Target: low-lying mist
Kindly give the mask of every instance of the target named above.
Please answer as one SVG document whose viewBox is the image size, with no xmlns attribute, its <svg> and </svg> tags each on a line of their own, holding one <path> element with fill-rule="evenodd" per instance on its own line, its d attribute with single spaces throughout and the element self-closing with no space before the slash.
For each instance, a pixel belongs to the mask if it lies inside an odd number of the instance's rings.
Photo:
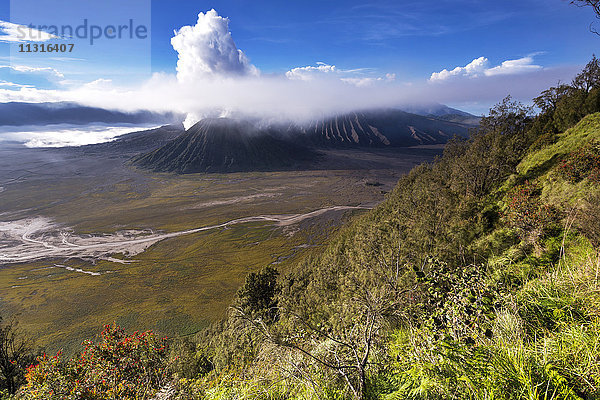
<svg viewBox="0 0 600 400">
<path fill-rule="evenodd" d="M 4 143 L 11 142 L 18 143 L 30 148 L 45 147 L 56 147 L 79 146 L 107 142 L 112 140 L 121 135 L 132 132 L 149 129 L 157 126 L 153 125 L 143 125 L 123 124 L 118 126 L 102 124 L 75 125 L 69 124 L 54 124 L 45 126 L 32 126 L 2 127 L 0 130 L 0 147 Z"/>
<path fill-rule="evenodd" d="M 187 114 L 186 128 L 206 116 L 243 116 L 269 120 L 304 122 L 337 114 L 366 109 L 391 108 L 439 103 L 473 111 L 474 104 L 479 109 L 490 106 L 509 94 L 515 98 L 526 102 L 550 85 L 567 80 L 575 73 L 575 68 L 565 67 L 544 70 L 536 73 L 534 79 L 529 75 L 478 77 L 439 83 L 424 82 L 420 84 L 411 84 L 393 81 L 375 81 L 360 86 L 335 78 L 316 78 L 305 80 L 295 80 L 279 75 L 269 75 L 233 77 L 221 77 L 182 82 L 173 74 L 157 74 L 138 87 L 127 88 L 114 86 L 111 82 L 97 82 L 67 91 L 24 88 L 18 91 L 0 90 L 0 101 L 44 102 L 49 101 L 73 101 L 82 105 L 129 112 L 144 110 L 160 112 L 173 112 Z"/>
</svg>

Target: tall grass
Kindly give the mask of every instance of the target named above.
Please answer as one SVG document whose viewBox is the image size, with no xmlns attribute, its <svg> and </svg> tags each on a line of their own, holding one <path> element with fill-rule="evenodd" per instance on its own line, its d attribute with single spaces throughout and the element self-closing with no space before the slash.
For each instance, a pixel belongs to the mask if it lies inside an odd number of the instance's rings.
<svg viewBox="0 0 600 400">
<path fill-rule="evenodd" d="M 529 281 L 512 297 L 506 299 L 502 308 L 497 309 L 492 338 L 481 338 L 473 345 L 443 339 L 435 340 L 427 330 L 413 328 L 397 331 L 390 343 L 390 353 L 394 360 L 395 391 L 383 396 L 387 399 L 514 399 L 543 400 L 560 399 L 595 399 L 600 397 L 600 258 L 584 239 L 576 237 L 567 244 L 567 252 L 556 266 L 537 278 Z"/>
</svg>

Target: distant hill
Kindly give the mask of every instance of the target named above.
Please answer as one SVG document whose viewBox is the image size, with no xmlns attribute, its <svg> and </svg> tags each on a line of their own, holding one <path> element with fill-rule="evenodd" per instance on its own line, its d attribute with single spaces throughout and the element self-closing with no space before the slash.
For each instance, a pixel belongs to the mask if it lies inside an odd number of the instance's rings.
<svg viewBox="0 0 600 400">
<path fill-rule="evenodd" d="M 412 113 L 423 116 L 432 117 L 442 120 L 462 124 L 471 127 L 475 127 L 479 124 L 481 117 L 441 104 L 429 104 L 431 105 L 415 106 L 409 106 L 403 107 L 403 110 Z"/>
<path fill-rule="evenodd" d="M 157 113 L 148 111 L 124 112 L 84 106 L 70 102 L 36 103 L 9 102 L 0 104 L 0 126 L 48 125 L 53 124 L 71 124 L 82 125 L 92 123 L 100 123 L 115 124 L 120 123 L 143 124 L 167 124 L 178 123 L 183 120 L 183 116 L 175 113 Z"/>
<path fill-rule="evenodd" d="M 449 107 L 445 105 L 436 103 L 421 105 L 409 105 L 401 107 L 404 111 L 419 115 L 425 116 L 429 116 L 440 117 L 448 115 L 460 115 L 466 117 L 475 117 L 475 115 L 469 113 L 464 111 Z"/>
<path fill-rule="evenodd" d="M 473 116 L 468 116 L 456 114 L 448 114 L 442 116 L 436 117 L 439 119 L 444 121 L 456 123 L 460 124 L 465 125 L 471 128 L 475 128 L 480 125 L 481 117 Z"/>
<path fill-rule="evenodd" d="M 83 146 L 79 147 L 84 153 L 105 152 L 109 151 L 113 153 L 136 155 L 137 154 L 151 151 L 164 145 L 176 138 L 185 132 L 182 124 L 176 125 L 166 125 L 158 128 L 134 132 L 122 135 L 113 141 Z"/>
</svg>

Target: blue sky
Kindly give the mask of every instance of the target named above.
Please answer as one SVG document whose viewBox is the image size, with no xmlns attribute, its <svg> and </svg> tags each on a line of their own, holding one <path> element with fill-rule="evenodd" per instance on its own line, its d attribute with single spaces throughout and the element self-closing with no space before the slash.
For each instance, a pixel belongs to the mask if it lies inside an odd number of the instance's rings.
<svg viewBox="0 0 600 400">
<path fill-rule="evenodd" d="M 175 3 L 162 0 L 152 1 L 153 51 L 153 69 L 167 71 L 173 68 L 177 57 L 168 40 L 174 29 L 194 23 L 198 12 L 213 8 L 230 19 L 230 28 L 237 45 L 249 56 L 253 64 L 265 71 L 281 72 L 295 66 L 308 65 L 320 60 L 343 68 L 374 68 L 384 72 L 392 72 L 408 80 L 428 77 L 433 72 L 446 68 L 462 65 L 482 55 L 497 62 L 538 52 L 545 52 L 538 60 L 546 66 L 569 64 L 585 64 L 600 44 L 600 38 L 590 33 L 588 27 L 594 20 L 591 10 L 575 7 L 562 0 L 479 0 L 369 1 L 300 1 L 296 2 L 231 0 L 218 2 L 184 1 Z"/>
<path fill-rule="evenodd" d="M 507 93 L 527 102 L 540 90 L 559 80 L 567 81 L 589 60 L 600 44 L 600 37 L 589 32 L 589 25 L 596 22 L 591 9 L 575 7 L 564 0 L 471 0 L 373 1 L 369 2 L 329 0 L 295 2 L 231 0 L 224 1 L 108 0 L 93 3 L 70 0 L 1 0 L 0 20 L 16 24 L 79 23 L 85 17 L 104 27 L 130 18 L 151 28 L 145 40 L 108 40 L 102 37 L 92 47 L 84 40 L 75 41 L 77 52 L 53 57 L 37 54 L 19 54 L 16 50 L 20 42 L 0 41 L 0 101 L 14 100 L 45 101 L 68 98 L 64 93 L 73 93 L 73 99 L 88 101 L 82 88 L 90 89 L 142 86 L 155 74 L 183 81 L 181 71 L 177 69 L 178 58 L 188 57 L 187 68 L 214 91 L 219 91 L 213 81 L 225 75 L 211 62 L 227 67 L 226 58 L 243 51 L 244 60 L 231 67 L 236 75 L 261 76 L 269 94 L 281 89 L 267 77 L 309 80 L 307 75 L 340 79 L 345 85 L 370 86 L 368 96 L 376 97 L 379 89 L 392 101 L 392 92 L 406 91 L 403 101 L 414 95 L 423 103 L 429 98 L 479 114 Z M 210 38 L 191 32 L 182 38 L 177 52 L 171 41 L 175 31 L 187 25 L 201 29 L 197 13 L 217 10 L 212 26 L 217 32 L 223 17 L 228 19 L 231 37 L 219 36 L 222 43 L 234 49 L 219 59 L 209 59 L 204 44 L 193 42 Z M 251 88 L 241 85 L 230 85 L 231 94 Z M 196 71 L 192 63 L 206 63 L 206 68 Z M 341 95 L 351 93 L 341 86 L 335 86 Z M 272 97 L 263 99 L 265 103 L 277 100 Z M 349 96 L 363 96 L 357 90 Z"/>
</svg>

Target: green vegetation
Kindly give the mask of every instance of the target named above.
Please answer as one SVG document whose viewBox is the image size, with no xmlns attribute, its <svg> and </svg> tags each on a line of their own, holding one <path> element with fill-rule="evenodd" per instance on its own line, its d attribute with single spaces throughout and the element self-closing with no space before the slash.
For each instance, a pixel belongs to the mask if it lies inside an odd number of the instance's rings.
<svg viewBox="0 0 600 400">
<path fill-rule="evenodd" d="M 125 264 L 108 260 L 54 259 L 11 265 L 0 270 L 0 303 L 3 315 L 18 317 L 21 328 L 35 337 L 37 343 L 53 353 L 62 348 L 69 356 L 78 351 L 83 340 L 92 337 L 104 323 L 115 321 L 127 331 L 154 330 L 168 336 L 190 335 L 221 319 L 247 274 L 272 263 L 283 271 L 307 254 L 318 251 L 330 235 L 355 212 L 334 212 L 289 226 L 279 227 L 266 223 L 249 223 L 163 240 L 136 256 L 112 255 L 112 259 L 123 259 Z M 360 171 L 311 171 L 295 173 L 254 173 L 218 175 L 157 176 L 124 183 L 121 189 L 107 190 L 96 181 L 49 185 L 30 187 L 34 182 L 17 185 L 3 193 L 2 211 L 9 210 L 14 199 L 15 209 L 33 207 L 32 216 L 47 215 L 65 227 L 73 227 L 75 234 L 114 232 L 125 229 L 149 229 L 171 232 L 222 223 L 237 218 L 267 214 L 283 215 L 308 212 L 327 206 L 368 204 L 382 199 L 381 188 L 367 186 Z M 384 182 L 386 190 L 400 173 L 396 171 L 368 171 L 368 176 Z M 100 274 L 96 277 L 56 267 L 54 263 Z M 137 190 L 130 200 L 122 196 Z"/>
<path fill-rule="evenodd" d="M 348 226 L 335 234 L 324 251 L 311 254 L 280 275 L 272 267 L 249 275 L 231 306 L 228 317 L 196 335 L 194 343 L 180 342 L 156 362 L 160 371 L 170 370 L 169 378 L 146 387 L 153 390 L 135 396 L 150 398 L 160 389 L 174 399 L 600 399 L 600 257 L 598 251 L 600 220 L 600 189 L 597 178 L 597 140 L 600 135 L 600 115 L 594 93 L 600 93 L 600 74 L 595 73 L 599 63 L 595 58 L 568 88 L 561 88 L 559 107 L 542 107 L 539 115 L 508 98 L 495 107 L 468 140 L 453 140 L 435 163 L 418 166 L 403 178 L 378 208 L 353 220 Z M 56 378 L 29 379 L 21 395 L 39 399 L 58 397 L 41 391 Z M 47 367 L 51 377 L 69 365 L 72 361 Z M 59 381 L 71 382 L 73 378 L 61 374 Z"/>
<path fill-rule="evenodd" d="M 36 356 L 33 350 L 33 342 L 19 328 L 14 320 L 4 321 L 0 320 L 0 396 L 14 394 L 17 390 L 25 381 L 25 369 L 30 365 L 35 362 Z"/>
</svg>

